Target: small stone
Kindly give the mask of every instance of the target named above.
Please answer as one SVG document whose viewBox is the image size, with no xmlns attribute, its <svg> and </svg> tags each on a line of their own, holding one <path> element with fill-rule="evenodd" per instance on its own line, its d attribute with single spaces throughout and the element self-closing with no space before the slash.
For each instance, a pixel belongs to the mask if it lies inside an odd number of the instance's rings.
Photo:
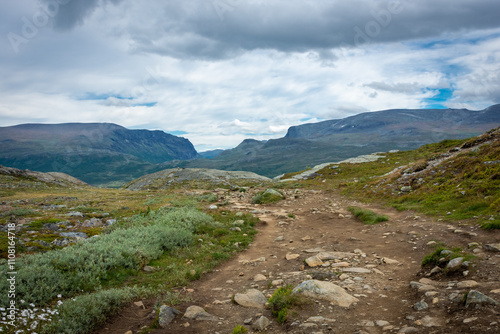
<svg viewBox="0 0 500 334">
<path fill-rule="evenodd" d="M 314 239 L 308 235 L 309 236 L 306 236 L 300 239 L 303 241 L 306 241 Z"/>
<path fill-rule="evenodd" d="M 261 274 L 256 274 L 253 279 L 254 282 L 266 281 L 267 280 L 266 276 L 265 276 Z"/>
<path fill-rule="evenodd" d="M 413 307 L 415 310 L 419 311 L 424 310 L 429 308 L 428 304 L 424 301 L 420 301 L 416 303 Z"/>
<path fill-rule="evenodd" d="M 384 263 L 389 264 L 396 264 L 396 265 L 400 263 L 399 261 L 393 259 L 385 258 L 385 256 L 382 260 Z"/>
<path fill-rule="evenodd" d="M 361 320 L 359 324 L 360 326 L 367 327 L 374 327 L 375 325 L 376 324 L 372 321 L 368 320 Z"/>
<path fill-rule="evenodd" d="M 323 261 L 317 256 L 314 256 L 310 257 L 305 260 L 306 264 L 310 267 L 315 267 L 319 266 L 323 264 Z"/>
<path fill-rule="evenodd" d="M 250 289 L 244 294 L 239 293 L 234 296 L 234 301 L 238 304 L 245 307 L 258 308 L 264 308 L 264 306 L 267 301 L 266 297 L 259 291 L 255 289 Z"/>
<path fill-rule="evenodd" d="M 472 318 L 467 318 L 463 320 L 463 323 L 467 324 L 468 323 L 472 322 L 478 319 L 477 317 L 470 317 Z"/>
<path fill-rule="evenodd" d="M 147 272 L 151 272 L 155 271 L 155 268 L 151 266 L 144 266 L 143 271 Z"/>
<path fill-rule="evenodd" d="M 181 314 L 181 312 L 174 308 L 170 307 L 166 305 L 162 305 L 160 308 L 158 317 L 159 325 L 160 327 L 165 328 L 166 328 L 175 317 L 177 315 Z"/>
<path fill-rule="evenodd" d="M 145 306 L 143 302 L 141 301 L 137 302 L 134 302 L 134 306 L 135 305 L 138 307 L 143 307 L 141 308 L 145 309 Z"/>
<path fill-rule="evenodd" d="M 309 329 L 317 327 L 317 324 L 313 323 L 304 323 L 299 325 L 300 328 Z"/>
<path fill-rule="evenodd" d="M 460 257 L 450 260 L 446 266 L 446 269 L 450 272 L 457 271 L 462 266 L 464 259 L 463 257 Z"/>
<path fill-rule="evenodd" d="M 212 315 L 207 312 L 202 308 L 198 306 L 193 305 L 193 306 L 188 307 L 184 315 L 185 318 L 196 320 L 212 321 L 216 321 L 219 319 L 218 318 Z"/>
<path fill-rule="evenodd" d="M 497 244 L 488 244 L 484 245 L 484 248 L 489 251 L 496 252 L 500 252 L 500 243 L 495 243 Z"/>
<path fill-rule="evenodd" d="M 297 254 L 287 253 L 285 257 L 287 261 L 288 259 L 289 261 L 292 260 L 296 259 L 300 257 L 300 254 Z"/>
<path fill-rule="evenodd" d="M 255 321 L 252 325 L 252 328 L 258 331 L 262 331 L 270 324 L 270 320 L 266 317 L 265 316 L 261 316 L 260 318 Z"/>
<path fill-rule="evenodd" d="M 439 327 L 443 325 L 440 319 L 437 318 L 433 318 L 429 316 L 426 316 L 420 320 L 423 326 L 426 327 Z"/>
<path fill-rule="evenodd" d="M 468 293 L 465 306 L 467 307 L 471 304 L 484 304 L 499 305 L 499 303 L 495 300 L 485 295 L 480 292 L 475 290 L 472 290 Z"/>
<path fill-rule="evenodd" d="M 274 286 L 279 286 L 284 284 L 284 281 L 281 279 L 277 279 L 279 280 L 273 280 L 271 284 Z"/>
<path fill-rule="evenodd" d="M 473 280 L 465 280 L 467 281 L 462 281 L 457 283 L 457 288 L 462 289 L 467 289 L 474 288 L 480 285 L 475 281 Z"/>
<path fill-rule="evenodd" d="M 386 321 L 382 320 L 378 320 L 375 322 L 377 326 L 382 327 L 388 326 L 390 323 Z"/>
<path fill-rule="evenodd" d="M 414 327 L 405 327 L 401 329 L 400 329 L 398 333 L 405 334 L 418 333 L 418 329 Z"/>
<path fill-rule="evenodd" d="M 209 210 L 217 210 L 218 209 L 217 205 L 210 205 L 209 208 Z"/>
</svg>

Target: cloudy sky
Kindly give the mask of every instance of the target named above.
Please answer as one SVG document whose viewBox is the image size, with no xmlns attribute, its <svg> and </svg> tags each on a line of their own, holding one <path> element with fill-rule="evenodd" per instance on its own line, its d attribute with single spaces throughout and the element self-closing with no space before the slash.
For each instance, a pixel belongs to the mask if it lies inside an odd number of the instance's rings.
<svg viewBox="0 0 500 334">
<path fill-rule="evenodd" d="M 495 0 L 68 0 L 2 0 L 0 7 L 0 127 L 24 123 L 111 122 L 130 128 L 159 129 L 188 138 L 198 150 L 233 147 L 246 138 L 265 139 L 281 137 L 291 125 L 345 117 L 362 112 L 396 108 L 466 108 L 478 110 L 500 102 L 500 1 Z"/>
</svg>

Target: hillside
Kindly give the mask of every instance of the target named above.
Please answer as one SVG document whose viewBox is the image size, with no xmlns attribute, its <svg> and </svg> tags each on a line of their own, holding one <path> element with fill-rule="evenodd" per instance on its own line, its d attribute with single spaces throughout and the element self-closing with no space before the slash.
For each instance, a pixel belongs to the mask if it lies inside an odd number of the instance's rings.
<svg viewBox="0 0 500 334">
<path fill-rule="evenodd" d="M 248 187 L 232 187 L 228 184 L 215 184 L 204 178 L 205 172 L 219 179 L 219 171 L 174 170 L 150 175 L 136 191 L 55 184 L 49 187 L 33 187 L 23 171 L 4 169 L 12 178 L 5 178 L 0 206 L 0 257 L 7 258 L 10 233 L 15 230 L 17 259 L 15 265 L 19 282 L 16 288 L 20 311 L 17 327 L 9 327 L 5 320 L 0 320 L 2 332 L 13 333 L 19 330 L 53 333 L 201 333 L 230 332 L 307 333 L 322 331 L 345 333 L 450 333 L 498 333 L 500 304 L 500 191 L 500 128 L 477 137 L 460 140 L 447 140 L 410 151 L 388 152 L 324 166 L 307 177 L 272 183 L 257 182 Z M 0 285 L 0 307 L 6 307 L 8 283 L 4 280 Z M 278 201 L 264 200 L 264 193 L 282 194 Z M 7 261 L 0 259 L 0 273 L 8 273 Z M 173 179 L 175 186 L 165 187 Z"/>
<path fill-rule="evenodd" d="M 342 119 L 295 126 L 290 127 L 285 137 L 266 141 L 247 139 L 235 148 L 224 152 L 210 160 L 204 159 L 187 162 L 168 163 L 169 167 L 194 167 L 250 171 L 269 177 L 274 177 L 283 173 L 298 171 L 321 163 L 343 160 L 361 155 L 394 150 L 411 150 L 426 144 L 437 142 L 446 139 L 462 139 L 478 135 L 500 125 L 500 105 L 495 105 L 480 111 L 460 109 L 387 110 L 360 114 Z"/>
<path fill-rule="evenodd" d="M 115 124 L 103 123 L 69 123 L 67 124 L 29 124 L 7 127 L 0 127 L 0 163 L 7 166 L 48 172 L 65 172 L 92 184 L 108 184 L 138 177 L 148 172 L 163 169 L 157 164 L 177 159 L 186 160 L 197 158 L 198 154 L 189 140 L 171 135 L 161 131 L 137 130 L 130 130 Z"/>
</svg>

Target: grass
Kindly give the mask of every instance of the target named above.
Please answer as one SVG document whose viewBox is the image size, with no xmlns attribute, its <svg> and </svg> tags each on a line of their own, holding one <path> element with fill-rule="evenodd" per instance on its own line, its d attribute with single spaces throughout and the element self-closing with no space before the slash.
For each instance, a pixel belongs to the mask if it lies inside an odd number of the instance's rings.
<svg viewBox="0 0 500 334">
<path fill-rule="evenodd" d="M 381 222 L 388 221 L 390 218 L 384 215 L 380 215 L 370 210 L 361 208 L 359 207 L 350 206 L 348 209 L 353 215 L 367 225 L 374 225 Z"/>
<path fill-rule="evenodd" d="M 424 257 L 421 264 L 422 268 L 427 267 L 433 267 L 437 266 L 444 267 L 447 263 L 453 259 L 460 257 L 464 258 L 464 261 L 471 261 L 475 259 L 475 256 L 469 253 L 465 252 L 462 248 L 458 247 L 448 247 L 442 243 L 437 243 L 434 251 L 430 254 Z M 442 254 L 443 251 L 449 251 L 449 254 Z M 439 261 L 444 258 L 446 261 Z M 443 273 L 448 274 L 446 270 Z"/>
<path fill-rule="evenodd" d="M 293 294 L 293 285 L 287 285 L 282 287 L 275 291 L 271 298 L 268 300 L 268 304 L 272 312 L 272 314 L 276 319 L 278 323 L 282 324 L 288 321 L 294 309 L 304 303 L 303 297 L 298 294 Z"/>
<path fill-rule="evenodd" d="M 232 334 L 241 334 L 248 333 L 248 329 L 241 325 L 238 325 L 233 328 Z"/>
</svg>

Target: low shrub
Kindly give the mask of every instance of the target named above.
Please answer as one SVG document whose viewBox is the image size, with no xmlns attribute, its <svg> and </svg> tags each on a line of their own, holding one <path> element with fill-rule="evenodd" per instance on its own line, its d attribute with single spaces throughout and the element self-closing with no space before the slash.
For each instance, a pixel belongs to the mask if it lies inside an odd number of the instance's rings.
<svg viewBox="0 0 500 334">
<path fill-rule="evenodd" d="M 360 208 L 351 206 L 348 209 L 354 216 L 360 220 L 365 224 L 369 225 L 373 225 L 384 221 L 388 221 L 389 219 L 390 218 L 384 215 L 380 215 L 370 210 Z"/>
<path fill-rule="evenodd" d="M 303 302 L 301 296 L 297 294 L 293 294 L 293 286 L 287 285 L 276 290 L 272 296 L 268 301 L 268 304 L 272 312 L 272 315 L 277 319 L 278 323 L 282 324 L 288 321 L 291 309 L 302 304 Z"/>
<path fill-rule="evenodd" d="M 252 199 L 252 203 L 255 204 L 263 204 L 274 203 L 284 199 L 285 198 L 283 194 L 279 191 L 274 189 L 267 189 L 266 191 L 260 192 L 255 195 Z"/>
</svg>

